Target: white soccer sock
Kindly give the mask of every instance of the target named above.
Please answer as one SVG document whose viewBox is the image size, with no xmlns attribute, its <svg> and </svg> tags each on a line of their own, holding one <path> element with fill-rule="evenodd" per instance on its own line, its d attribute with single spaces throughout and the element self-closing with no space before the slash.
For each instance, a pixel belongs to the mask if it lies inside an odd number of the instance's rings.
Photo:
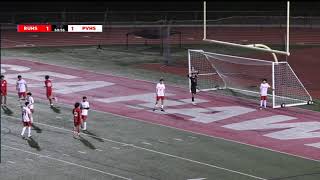
<svg viewBox="0 0 320 180">
<path fill-rule="evenodd" d="M 28 137 L 32 136 L 31 135 L 31 127 L 28 127 Z"/>
<path fill-rule="evenodd" d="M 264 102 L 263 101 L 264 104 L 265 109 L 266 107 L 267 101 L 265 99 Z"/>
<path fill-rule="evenodd" d="M 164 106 L 165 105 L 161 105 L 162 110 Z"/>
<path fill-rule="evenodd" d="M 84 128 L 82 129 L 86 130 L 86 122 L 84 122 Z"/>
<path fill-rule="evenodd" d="M 25 132 L 26 128 L 27 127 L 23 127 L 21 134 L 21 136 L 23 136 Z"/>
<path fill-rule="evenodd" d="M 263 101 L 265 100 L 261 100 L 260 103 L 260 107 L 264 106 L 263 105 Z"/>
</svg>

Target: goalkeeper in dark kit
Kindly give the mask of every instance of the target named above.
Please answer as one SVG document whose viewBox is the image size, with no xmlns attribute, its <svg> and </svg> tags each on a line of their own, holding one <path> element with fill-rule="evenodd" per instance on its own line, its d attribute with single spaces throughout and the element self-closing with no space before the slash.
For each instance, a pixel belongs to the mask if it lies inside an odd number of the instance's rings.
<svg viewBox="0 0 320 180">
<path fill-rule="evenodd" d="M 197 91 L 197 79 L 199 72 L 194 70 L 194 68 L 192 68 L 192 70 L 190 74 L 188 74 L 189 79 L 190 79 L 192 99 L 192 104 L 195 105 L 196 105 L 195 100 L 194 102 L 194 97 Z"/>
</svg>

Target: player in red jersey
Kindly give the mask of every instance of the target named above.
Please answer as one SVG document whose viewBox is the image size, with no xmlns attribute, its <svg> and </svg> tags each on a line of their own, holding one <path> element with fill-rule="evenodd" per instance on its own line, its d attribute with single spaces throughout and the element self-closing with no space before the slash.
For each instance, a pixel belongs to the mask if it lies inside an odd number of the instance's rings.
<svg viewBox="0 0 320 180">
<path fill-rule="evenodd" d="M 53 97 L 52 90 L 52 84 L 51 80 L 48 79 L 50 78 L 49 75 L 47 75 L 45 76 L 45 80 L 44 84 L 45 82 L 46 91 L 46 95 L 49 101 L 51 107 L 52 105 L 53 107 L 53 103 L 52 100 L 57 100 L 55 99 L 57 98 Z"/>
<path fill-rule="evenodd" d="M 76 134 L 78 136 L 80 136 L 80 126 L 82 123 L 81 113 L 80 104 L 79 102 L 76 102 L 74 106 L 74 108 L 72 112 L 73 112 L 74 124 L 74 129 L 73 133 L 74 132 L 73 134 L 75 138 Z"/>
<path fill-rule="evenodd" d="M 0 76 L 1 78 L 1 91 L 0 96 L 1 106 L 6 106 L 6 102 L 7 98 L 6 95 L 7 97 L 7 82 L 4 78 L 4 75 L 2 75 Z"/>
</svg>

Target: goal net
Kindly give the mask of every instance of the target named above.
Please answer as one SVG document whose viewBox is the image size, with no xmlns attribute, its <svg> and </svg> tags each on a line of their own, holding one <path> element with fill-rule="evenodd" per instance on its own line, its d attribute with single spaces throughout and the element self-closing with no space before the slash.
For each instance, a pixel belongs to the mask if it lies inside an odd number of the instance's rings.
<svg viewBox="0 0 320 180">
<path fill-rule="evenodd" d="M 313 100 L 310 95 L 287 62 L 274 62 L 265 60 L 228 55 L 209 52 L 205 52 L 202 50 L 188 50 L 189 73 L 194 70 L 198 71 L 198 87 L 200 91 L 205 91 L 221 89 L 228 89 L 246 94 L 252 97 L 260 97 L 259 92 L 260 83 L 261 83 L 263 79 L 267 79 L 269 84 L 273 87 L 274 91 L 270 88 L 268 95 L 272 107 L 275 108 L 287 106 L 293 106 L 307 104 Z"/>
</svg>

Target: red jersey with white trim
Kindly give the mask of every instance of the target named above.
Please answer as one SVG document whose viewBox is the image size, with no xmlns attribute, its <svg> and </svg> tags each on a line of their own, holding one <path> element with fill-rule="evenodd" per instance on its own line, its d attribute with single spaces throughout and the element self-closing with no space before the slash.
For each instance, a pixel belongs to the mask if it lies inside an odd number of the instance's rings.
<svg viewBox="0 0 320 180">
<path fill-rule="evenodd" d="M 81 118 L 81 110 L 79 106 L 78 108 L 74 108 L 73 111 L 74 122 L 80 122 Z"/>
<path fill-rule="evenodd" d="M 6 93 L 7 91 L 7 81 L 5 80 L 1 80 L 1 93 Z"/>
<path fill-rule="evenodd" d="M 45 80 L 45 86 L 47 90 L 47 91 L 51 91 L 52 89 L 52 84 L 51 80 Z"/>
</svg>

